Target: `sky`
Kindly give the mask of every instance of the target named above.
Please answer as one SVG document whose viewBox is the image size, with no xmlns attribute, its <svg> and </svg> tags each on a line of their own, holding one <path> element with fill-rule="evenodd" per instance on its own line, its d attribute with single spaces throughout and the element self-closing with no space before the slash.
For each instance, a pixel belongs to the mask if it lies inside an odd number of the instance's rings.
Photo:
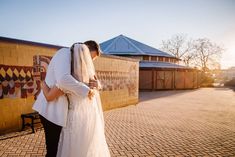
<svg viewBox="0 0 235 157">
<path fill-rule="evenodd" d="M 168 39 L 175 34 L 184 34 L 191 38 L 208 38 L 212 41 L 224 47 L 226 50 L 223 55 L 221 61 L 222 68 L 227 68 L 235 65 L 235 0 L 82 0 L 49 0 L 0 0 L 0 36 L 20 39 L 38 42 L 53 44 L 64 46 L 71 46 L 73 42 L 84 41 L 91 39 L 100 43 L 107 40 L 122 34 L 156 48 L 160 48 L 162 41 Z"/>
</svg>

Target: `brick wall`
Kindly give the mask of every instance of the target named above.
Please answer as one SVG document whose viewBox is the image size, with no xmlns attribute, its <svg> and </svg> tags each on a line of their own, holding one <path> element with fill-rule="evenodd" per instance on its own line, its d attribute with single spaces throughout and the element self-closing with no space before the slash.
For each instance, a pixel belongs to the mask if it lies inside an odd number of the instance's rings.
<svg viewBox="0 0 235 157">
<path fill-rule="evenodd" d="M 138 101 L 138 97 L 139 69 L 139 64 L 137 60 L 127 59 L 128 58 L 114 57 L 103 56 L 95 60 L 95 66 L 98 77 L 101 82 L 102 86 L 103 84 L 103 89 L 100 94 L 102 99 L 103 107 L 105 110 L 125 106 L 132 104 L 136 104 Z"/>
<path fill-rule="evenodd" d="M 32 66 L 33 64 L 33 56 L 38 55 L 44 55 L 51 56 L 56 52 L 57 48 L 53 48 L 40 46 L 23 44 L 7 42 L 1 42 L 0 40 L 0 64 L 9 65 L 28 66 Z"/>
<path fill-rule="evenodd" d="M 15 42 L 6 42 L 0 40 L 0 134 L 13 131 L 19 130 L 21 126 L 21 121 L 20 114 L 25 113 L 32 112 L 32 105 L 34 101 L 34 96 L 30 92 L 29 85 L 33 82 L 32 78 L 33 60 L 33 55 L 48 55 L 52 56 L 56 52 L 57 48 L 52 48 L 40 46 L 24 44 Z"/>
<path fill-rule="evenodd" d="M 35 80 L 35 73 L 29 69 L 34 67 L 33 56 L 48 56 L 49 60 L 53 56 L 58 48 L 34 44 L 11 42 L 0 41 L 0 96 L 0 134 L 13 131 L 20 130 L 21 124 L 20 114 L 25 113 L 32 112 L 32 105 L 34 101 L 34 94 L 40 90 L 39 84 Z M 95 66 L 99 80 L 100 79 L 104 89 L 100 92 L 103 108 L 105 110 L 121 107 L 138 103 L 138 89 L 139 65 L 137 60 L 120 57 L 104 56 L 95 59 Z"/>
</svg>

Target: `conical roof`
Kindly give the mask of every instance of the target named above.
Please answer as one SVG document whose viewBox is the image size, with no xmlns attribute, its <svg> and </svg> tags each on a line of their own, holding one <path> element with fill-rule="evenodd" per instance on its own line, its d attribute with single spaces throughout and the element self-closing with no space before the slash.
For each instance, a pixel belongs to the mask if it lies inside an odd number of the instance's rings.
<svg viewBox="0 0 235 157">
<path fill-rule="evenodd" d="M 106 41 L 100 44 L 100 46 L 104 54 L 119 55 L 140 55 L 157 56 L 161 56 L 175 58 L 174 56 L 167 53 L 159 50 L 153 47 L 149 46 L 145 44 L 130 38 L 123 35 L 120 35 L 116 37 Z"/>
</svg>

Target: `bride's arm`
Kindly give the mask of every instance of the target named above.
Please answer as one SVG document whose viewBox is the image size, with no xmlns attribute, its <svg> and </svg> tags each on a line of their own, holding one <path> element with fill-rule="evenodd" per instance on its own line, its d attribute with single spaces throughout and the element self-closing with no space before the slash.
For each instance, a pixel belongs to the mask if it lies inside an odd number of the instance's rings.
<svg viewBox="0 0 235 157">
<path fill-rule="evenodd" d="M 52 101 L 62 95 L 64 95 L 64 92 L 60 90 L 60 89 L 55 86 L 54 86 L 51 88 L 49 88 L 45 82 L 42 82 L 42 87 L 43 93 L 47 101 Z"/>
<path fill-rule="evenodd" d="M 42 82 L 42 87 L 43 93 L 45 97 L 48 102 L 51 101 L 52 101 L 62 95 L 65 95 L 63 94 L 65 93 L 56 86 L 51 87 L 53 88 L 49 88 L 45 82 Z M 95 94 L 93 90 L 91 89 L 90 89 L 87 96 L 88 96 L 89 100 L 90 98 L 91 100 L 94 95 Z"/>
</svg>

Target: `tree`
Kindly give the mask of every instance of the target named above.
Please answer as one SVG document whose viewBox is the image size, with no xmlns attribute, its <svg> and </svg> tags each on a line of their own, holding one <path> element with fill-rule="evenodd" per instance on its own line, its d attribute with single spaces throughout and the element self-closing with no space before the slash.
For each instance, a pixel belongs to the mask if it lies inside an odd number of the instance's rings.
<svg viewBox="0 0 235 157">
<path fill-rule="evenodd" d="M 173 35 L 170 39 L 162 41 L 162 50 L 170 53 L 174 56 L 182 61 L 185 65 L 189 66 L 191 62 L 195 57 L 193 42 L 192 40 L 187 40 L 187 36 L 182 34 L 175 34 L 177 35 Z"/>
<path fill-rule="evenodd" d="M 219 61 L 224 50 L 224 49 L 215 43 L 211 42 L 209 39 L 205 38 L 193 40 L 191 39 L 187 39 L 186 35 L 178 34 L 174 35 L 170 38 L 170 39 L 162 41 L 162 50 L 170 53 L 181 60 L 186 66 L 191 66 L 200 68 L 204 71 L 208 71 L 208 69 L 213 68 L 215 67 L 213 66 L 219 67 Z"/>
<path fill-rule="evenodd" d="M 203 39 L 198 39 L 194 41 L 194 46 L 196 58 L 194 61 L 194 63 L 195 65 L 200 67 L 204 72 L 207 71 L 208 71 L 208 69 L 214 68 L 214 67 L 216 64 L 218 68 L 218 64 L 222 54 L 224 50 L 224 49 L 215 43 L 211 42 L 210 40 L 206 38 L 201 38 Z"/>
</svg>

